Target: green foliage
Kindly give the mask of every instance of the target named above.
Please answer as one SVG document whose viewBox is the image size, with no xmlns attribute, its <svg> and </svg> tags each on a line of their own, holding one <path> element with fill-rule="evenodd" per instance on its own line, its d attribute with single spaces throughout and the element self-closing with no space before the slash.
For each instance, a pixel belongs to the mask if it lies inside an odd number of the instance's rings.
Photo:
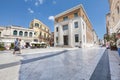
<svg viewBox="0 0 120 80">
<path fill-rule="evenodd" d="M 11 43 L 11 45 L 10 49 L 14 49 L 14 43 Z"/>
<path fill-rule="evenodd" d="M 117 40 L 116 35 L 116 33 L 113 33 L 110 37 L 110 40 L 114 42 L 118 41 Z"/>
<path fill-rule="evenodd" d="M 108 41 L 110 41 L 110 36 L 108 35 L 104 38 Z"/>
<path fill-rule="evenodd" d="M 110 37 L 110 44 L 111 50 L 117 50 L 116 44 L 117 38 L 116 37 L 116 33 L 113 33 Z"/>
<path fill-rule="evenodd" d="M 0 51 L 5 50 L 4 45 L 4 43 L 0 43 Z"/>
</svg>

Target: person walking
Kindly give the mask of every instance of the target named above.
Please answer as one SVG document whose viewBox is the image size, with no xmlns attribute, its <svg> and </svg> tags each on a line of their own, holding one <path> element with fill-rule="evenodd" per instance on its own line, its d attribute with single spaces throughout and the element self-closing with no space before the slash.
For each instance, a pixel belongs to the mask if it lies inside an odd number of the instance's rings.
<svg viewBox="0 0 120 80">
<path fill-rule="evenodd" d="M 16 38 L 16 41 L 14 43 L 14 50 L 13 54 L 16 54 L 16 50 L 17 52 L 18 50 L 21 55 L 21 39 Z"/>
<path fill-rule="evenodd" d="M 14 43 L 14 49 L 13 54 L 16 54 L 16 51 L 20 50 L 19 49 L 18 44 L 19 46 L 19 41 L 17 37 Z"/>
<path fill-rule="evenodd" d="M 118 33 L 117 36 L 118 40 L 117 41 L 117 45 L 119 57 L 119 66 L 120 64 L 120 33 Z"/>
</svg>

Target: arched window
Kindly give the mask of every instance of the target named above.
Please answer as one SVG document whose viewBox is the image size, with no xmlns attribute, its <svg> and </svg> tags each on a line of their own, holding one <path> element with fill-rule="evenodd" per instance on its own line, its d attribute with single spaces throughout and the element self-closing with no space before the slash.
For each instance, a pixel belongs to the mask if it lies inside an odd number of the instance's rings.
<svg viewBox="0 0 120 80">
<path fill-rule="evenodd" d="M 15 29 L 13 32 L 13 35 L 17 36 L 17 31 Z"/>
<path fill-rule="evenodd" d="M 29 34 L 29 37 L 33 37 L 31 36 L 33 35 L 31 31 Z"/>
<path fill-rule="evenodd" d="M 0 33 L 0 38 L 1 36 L 1 31 Z"/>
<path fill-rule="evenodd" d="M 28 36 L 28 32 L 25 32 L 24 35 L 26 38 Z"/>
<path fill-rule="evenodd" d="M 23 36 L 23 32 L 21 30 L 19 33 L 19 36 Z"/>
<path fill-rule="evenodd" d="M 38 27 L 39 27 L 39 23 L 35 23 L 35 26 Z"/>
<path fill-rule="evenodd" d="M 119 15 L 120 10 L 119 12 L 119 5 L 117 8 L 117 12 Z"/>
</svg>

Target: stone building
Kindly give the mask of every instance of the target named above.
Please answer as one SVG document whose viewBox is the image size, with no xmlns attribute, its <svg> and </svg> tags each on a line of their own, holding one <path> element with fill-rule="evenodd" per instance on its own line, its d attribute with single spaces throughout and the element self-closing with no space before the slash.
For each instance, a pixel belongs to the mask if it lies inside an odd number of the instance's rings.
<svg viewBox="0 0 120 80">
<path fill-rule="evenodd" d="M 39 20 L 37 19 L 35 19 L 31 21 L 30 25 L 30 29 L 33 29 L 35 33 L 35 35 L 36 41 L 40 42 L 44 42 L 49 43 L 50 34 L 50 30 L 48 26 L 47 26 Z"/>
<path fill-rule="evenodd" d="M 22 41 L 24 46 L 25 45 L 30 45 L 31 42 L 34 41 L 34 30 L 26 28 L 24 28 L 20 26 L 12 25 L 13 26 L 8 26 L 0 27 L 0 43 L 4 43 L 6 47 L 7 46 L 10 46 L 12 42 L 13 44 L 16 38 L 20 38 Z"/>
<path fill-rule="evenodd" d="M 50 41 L 50 46 L 54 46 L 54 32 L 51 32 Z"/>
<path fill-rule="evenodd" d="M 106 16 L 106 24 L 107 34 L 109 35 L 113 33 L 117 33 L 120 32 L 120 0 L 109 0 L 109 6 L 110 4 L 109 8 L 110 8 L 109 12 Z"/>
<path fill-rule="evenodd" d="M 54 45 L 57 46 L 63 46 L 74 47 L 78 46 L 85 47 L 89 47 L 94 45 L 94 37 L 96 37 L 92 34 L 94 34 L 94 31 L 91 23 L 90 20 L 87 15 L 85 11 L 85 10 L 81 4 L 79 5 L 78 5 L 74 7 L 59 14 L 55 16 L 54 32 Z M 96 34 L 95 34 L 96 36 L 98 35 Z"/>
</svg>

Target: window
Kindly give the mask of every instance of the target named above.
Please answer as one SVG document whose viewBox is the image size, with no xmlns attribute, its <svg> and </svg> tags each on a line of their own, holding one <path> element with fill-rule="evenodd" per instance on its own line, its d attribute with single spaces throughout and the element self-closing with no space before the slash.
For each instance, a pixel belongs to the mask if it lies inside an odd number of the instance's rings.
<svg viewBox="0 0 120 80">
<path fill-rule="evenodd" d="M 78 13 L 74 13 L 74 16 L 75 18 L 78 17 Z"/>
<path fill-rule="evenodd" d="M 75 42 L 79 42 L 79 35 L 77 34 L 75 34 Z"/>
<path fill-rule="evenodd" d="M 64 17 L 63 18 L 64 21 L 68 20 L 68 16 L 66 16 Z"/>
<path fill-rule="evenodd" d="M 37 35 L 39 33 L 35 32 L 34 31 L 34 35 Z"/>
<path fill-rule="evenodd" d="M 78 28 L 78 22 L 74 22 L 75 29 L 76 28 Z"/>
<path fill-rule="evenodd" d="M 40 32 L 40 37 L 42 34 L 42 32 Z"/>
<path fill-rule="evenodd" d="M 39 24 L 37 23 L 34 24 L 36 25 L 34 26 L 39 27 Z"/>
<path fill-rule="evenodd" d="M 83 24 L 83 30 L 84 28 L 84 22 Z"/>
<path fill-rule="evenodd" d="M 17 31 L 15 30 L 14 29 L 13 35 L 17 36 L 15 35 L 17 35 Z"/>
<path fill-rule="evenodd" d="M 38 42 L 38 39 L 34 39 L 34 42 Z"/>
<path fill-rule="evenodd" d="M 25 37 L 28 36 L 28 32 L 25 32 L 24 35 Z"/>
<path fill-rule="evenodd" d="M 44 32 L 44 38 L 46 38 L 46 34 Z"/>
<path fill-rule="evenodd" d="M 68 25 L 63 25 L 63 30 L 68 30 Z"/>
<path fill-rule="evenodd" d="M 29 36 L 32 37 L 32 32 L 31 33 L 30 31 Z"/>
<path fill-rule="evenodd" d="M 56 43 L 58 43 L 58 37 L 56 37 Z"/>
<path fill-rule="evenodd" d="M 118 5 L 117 9 L 118 15 L 119 13 L 119 7 Z"/>
<path fill-rule="evenodd" d="M 21 30 L 19 33 L 19 36 L 23 36 L 23 32 Z"/>
<path fill-rule="evenodd" d="M 56 27 L 56 32 L 58 32 L 58 27 Z"/>
<path fill-rule="evenodd" d="M 0 33 L 0 38 L 1 36 L 1 31 Z"/>
<path fill-rule="evenodd" d="M 40 25 L 40 28 L 42 28 L 42 25 Z"/>
</svg>

